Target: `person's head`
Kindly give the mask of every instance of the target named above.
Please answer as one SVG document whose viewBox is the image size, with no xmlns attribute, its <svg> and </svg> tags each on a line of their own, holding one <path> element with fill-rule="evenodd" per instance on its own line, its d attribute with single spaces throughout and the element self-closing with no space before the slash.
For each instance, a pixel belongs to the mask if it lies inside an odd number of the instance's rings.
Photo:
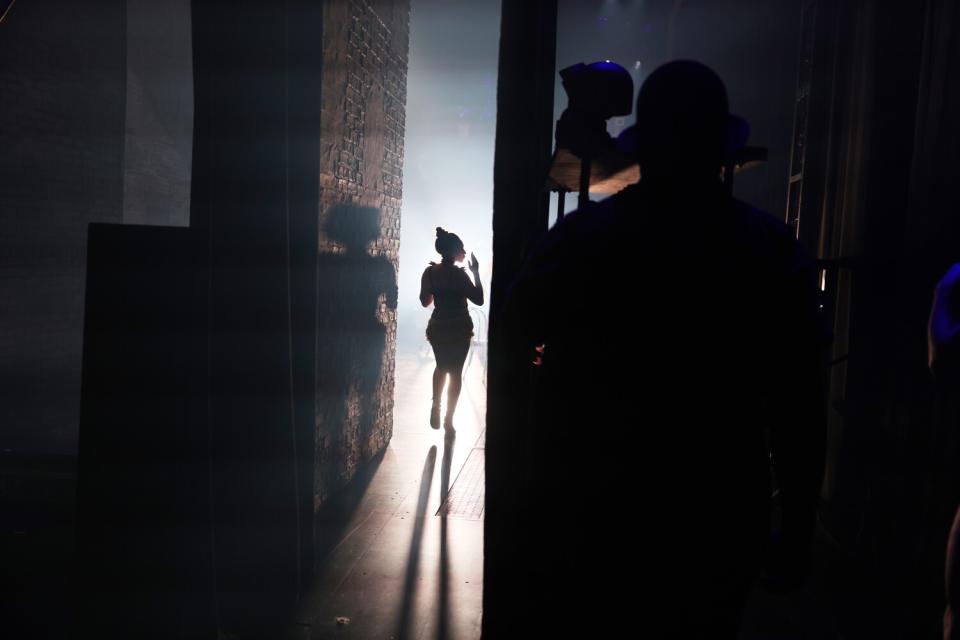
<svg viewBox="0 0 960 640">
<path fill-rule="evenodd" d="M 683 60 L 665 64 L 654 71 L 641 86 L 637 99 L 635 134 L 637 155 L 643 179 L 665 179 L 700 182 L 718 180 L 723 163 L 729 116 L 728 98 L 724 84 L 716 73 L 701 63 Z"/>
<path fill-rule="evenodd" d="M 450 233 L 440 227 L 436 227 L 436 233 L 435 250 L 442 255 L 443 262 L 453 263 L 462 261 L 465 257 L 465 252 L 463 243 L 457 235 Z"/>
</svg>

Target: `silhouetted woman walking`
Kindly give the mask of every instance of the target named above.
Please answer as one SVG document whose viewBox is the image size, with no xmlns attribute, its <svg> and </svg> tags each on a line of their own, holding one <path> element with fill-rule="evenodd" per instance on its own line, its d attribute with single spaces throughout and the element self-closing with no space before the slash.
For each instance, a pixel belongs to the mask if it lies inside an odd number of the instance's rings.
<svg viewBox="0 0 960 640">
<path fill-rule="evenodd" d="M 436 251 L 442 255 L 441 264 L 431 263 L 423 273 L 421 281 L 420 301 L 424 308 L 434 303 L 434 309 L 427 327 L 426 336 L 432 346 L 436 361 L 436 368 L 433 375 L 433 397 L 430 418 L 431 428 L 438 429 L 440 425 L 440 401 L 446 376 L 450 376 L 447 391 L 446 412 L 443 425 L 448 433 L 454 433 L 453 416 L 462 387 L 462 371 L 473 334 L 473 324 L 467 308 L 467 299 L 477 305 L 483 305 L 484 299 L 477 259 L 472 253 L 469 268 L 473 275 L 473 283 L 462 268 L 455 265 L 465 259 L 464 245 L 458 236 L 437 227 Z"/>
</svg>

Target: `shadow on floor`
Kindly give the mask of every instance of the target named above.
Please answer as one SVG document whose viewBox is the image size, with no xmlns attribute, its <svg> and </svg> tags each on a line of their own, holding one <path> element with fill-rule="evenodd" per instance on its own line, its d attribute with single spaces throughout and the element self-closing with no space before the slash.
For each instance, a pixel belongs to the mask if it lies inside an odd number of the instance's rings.
<svg viewBox="0 0 960 640">
<path fill-rule="evenodd" d="M 385 449 L 361 466 L 354 477 L 342 489 L 333 492 L 330 499 L 318 512 L 315 519 L 314 538 L 315 545 L 314 574 L 318 574 L 327 560 L 339 544 L 343 541 L 346 528 L 353 518 L 384 458 Z"/>
<path fill-rule="evenodd" d="M 424 520 L 426 516 L 432 477 L 434 472 L 437 454 L 436 446 L 432 446 L 425 461 L 420 483 L 420 488 L 415 515 L 415 524 L 409 548 L 403 591 L 403 597 L 397 629 L 397 640 L 406 640 L 411 637 L 410 627 L 413 604 L 417 586 L 417 574 L 419 566 L 421 543 L 423 538 Z"/>
</svg>

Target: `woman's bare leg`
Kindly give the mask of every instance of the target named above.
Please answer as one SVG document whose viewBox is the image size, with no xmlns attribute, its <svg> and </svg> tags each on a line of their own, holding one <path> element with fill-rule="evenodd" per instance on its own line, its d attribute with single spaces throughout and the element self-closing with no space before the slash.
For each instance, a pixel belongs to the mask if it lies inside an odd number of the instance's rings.
<svg viewBox="0 0 960 640">
<path fill-rule="evenodd" d="M 452 428 L 452 422 L 454 414 L 462 388 L 462 370 L 457 370 L 450 373 L 450 379 L 447 388 L 447 395 L 446 414 L 444 422 L 444 427 L 448 429 Z"/>
<path fill-rule="evenodd" d="M 470 344 L 468 340 L 461 345 L 454 347 L 452 366 L 450 372 L 450 378 L 447 390 L 447 400 L 446 415 L 444 421 L 444 428 L 449 432 L 453 432 L 453 417 L 462 388 L 462 372 Z"/>
<path fill-rule="evenodd" d="M 440 425 L 440 405 L 446 374 L 437 366 L 434 371 L 433 376 L 433 389 L 432 404 L 430 418 L 431 428 L 438 429 Z"/>
</svg>

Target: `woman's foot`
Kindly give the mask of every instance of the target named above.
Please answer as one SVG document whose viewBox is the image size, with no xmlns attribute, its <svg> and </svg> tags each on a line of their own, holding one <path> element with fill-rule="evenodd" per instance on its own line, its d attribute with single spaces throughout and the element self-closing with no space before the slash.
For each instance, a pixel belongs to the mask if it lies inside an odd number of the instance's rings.
<svg viewBox="0 0 960 640">
<path fill-rule="evenodd" d="M 440 429 L 440 406 L 434 403 L 431 409 L 430 420 L 430 426 L 434 429 Z"/>
</svg>

